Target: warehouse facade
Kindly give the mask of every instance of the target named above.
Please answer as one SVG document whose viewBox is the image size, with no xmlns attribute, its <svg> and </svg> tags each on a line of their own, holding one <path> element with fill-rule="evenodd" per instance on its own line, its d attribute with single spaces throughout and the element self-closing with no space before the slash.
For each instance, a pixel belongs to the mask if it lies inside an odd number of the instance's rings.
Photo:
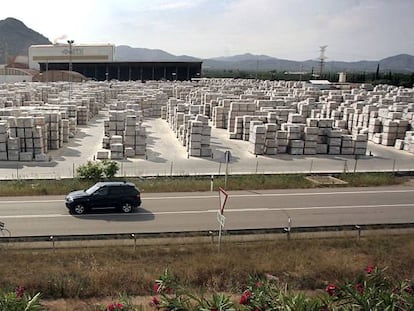
<svg viewBox="0 0 414 311">
<path fill-rule="evenodd" d="M 72 62 L 72 70 L 94 80 L 100 81 L 109 80 L 129 81 L 131 80 L 135 81 L 139 80 L 143 81 L 150 80 L 167 80 L 172 81 L 177 80 L 181 81 L 188 80 L 195 78 L 200 78 L 202 62 L 127 62 L 89 63 L 78 63 Z M 69 64 L 64 62 L 59 63 L 39 63 L 41 72 L 45 72 L 49 70 L 69 70 Z"/>
<path fill-rule="evenodd" d="M 200 78 L 201 74 L 202 61 L 196 61 L 185 62 L 181 61 L 115 61 L 115 46 L 110 44 L 104 45 L 84 45 L 62 44 L 55 44 L 53 45 L 34 45 L 29 48 L 29 66 L 34 69 L 38 69 L 42 72 L 46 72 L 50 70 L 57 70 L 61 71 L 70 70 L 77 72 L 88 78 L 99 81 L 110 80 L 128 81 L 133 80 L 168 80 L 172 81 L 177 80 L 181 81 L 196 78 Z"/>
</svg>

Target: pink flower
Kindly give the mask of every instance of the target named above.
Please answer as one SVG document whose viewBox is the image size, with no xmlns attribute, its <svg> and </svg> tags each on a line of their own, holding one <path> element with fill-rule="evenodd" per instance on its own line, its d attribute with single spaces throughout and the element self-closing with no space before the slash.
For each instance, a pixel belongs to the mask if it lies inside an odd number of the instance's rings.
<svg viewBox="0 0 414 311">
<path fill-rule="evenodd" d="M 334 296 L 336 292 L 336 291 L 338 288 L 336 285 L 331 283 L 332 284 L 328 284 L 328 285 L 325 289 L 325 290 L 328 294 L 330 296 Z"/>
<path fill-rule="evenodd" d="M 359 294 L 363 294 L 364 290 L 364 287 L 362 283 L 357 283 L 356 286 L 356 288 Z"/>
<path fill-rule="evenodd" d="M 413 286 L 409 286 L 405 288 L 404 291 L 410 294 L 414 294 L 414 287 Z"/>
<path fill-rule="evenodd" d="M 107 311 L 111 311 L 122 310 L 124 306 L 122 303 L 110 303 L 107 307 Z"/>
<path fill-rule="evenodd" d="M 16 296 L 19 298 L 22 298 L 24 294 L 25 290 L 23 286 L 18 286 L 15 291 L 16 292 Z"/>
<path fill-rule="evenodd" d="M 153 296 L 155 297 L 152 297 L 150 304 L 151 305 L 157 307 L 160 303 L 160 302 L 157 297 Z"/>
<path fill-rule="evenodd" d="M 370 265 L 368 266 L 364 269 L 367 274 L 370 274 L 374 272 L 375 268 L 375 266 Z"/>
<path fill-rule="evenodd" d="M 242 295 L 240 299 L 240 304 L 245 305 L 249 304 L 251 295 L 251 292 L 247 290 L 248 291 L 245 291 Z"/>
<path fill-rule="evenodd" d="M 255 285 L 257 287 L 261 287 L 262 285 L 262 283 L 260 282 L 256 282 Z"/>
<path fill-rule="evenodd" d="M 160 284 L 156 283 L 154 283 L 153 288 L 155 293 L 159 293 L 161 288 Z"/>
</svg>

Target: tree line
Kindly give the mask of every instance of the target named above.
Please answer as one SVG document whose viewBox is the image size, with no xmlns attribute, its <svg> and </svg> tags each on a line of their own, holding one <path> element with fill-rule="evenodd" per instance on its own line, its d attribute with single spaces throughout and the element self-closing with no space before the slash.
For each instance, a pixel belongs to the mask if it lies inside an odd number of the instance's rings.
<svg viewBox="0 0 414 311">
<path fill-rule="evenodd" d="M 210 78 L 223 78 L 246 79 L 271 80 L 272 81 L 276 80 L 297 81 L 307 81 L 313 79 L 321 79 L 328 80 L 332 82 L 337 82 L 339 78 L 339 72 L 326 72 L 321 75 L 323 76 L 315 75 L 311 72 L 298 73 L 294 73 L 283 71 L 272 70 L 268 71 L 259 71 L 235 70 L 205 69 L 203 72 L 203 77 Z M 346 81 L 352 83 L 370 83 L 375 85 L 380 84 L 384 84 L 407 87 L 413 87 L 414 83 L 414 73 L 403 73 L 388 71 L 380 71 L 378 65 L 376 72 L 346 72 Z"/>
</svg>

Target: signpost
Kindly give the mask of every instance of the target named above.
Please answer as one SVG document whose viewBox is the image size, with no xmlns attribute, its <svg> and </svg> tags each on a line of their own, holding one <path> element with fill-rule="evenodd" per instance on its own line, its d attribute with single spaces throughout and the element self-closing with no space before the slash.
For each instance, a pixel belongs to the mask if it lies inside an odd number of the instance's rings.
<svg viewBox="0 0 414 311">
<path fill-rule="evenodd" d="M 226 202 L 227 202 L 228 194 L 224 189 L 220 187 L 219 190 L 219 197 L 220 207 L 218 212 L 217 213 L 217 220 L 219 224 L 219 229 L 218 246 L 218 250 L 220 253 L 221 240 L 222 230 L 224 226 L 225 222 L 224 209 Z"/>
</svg>

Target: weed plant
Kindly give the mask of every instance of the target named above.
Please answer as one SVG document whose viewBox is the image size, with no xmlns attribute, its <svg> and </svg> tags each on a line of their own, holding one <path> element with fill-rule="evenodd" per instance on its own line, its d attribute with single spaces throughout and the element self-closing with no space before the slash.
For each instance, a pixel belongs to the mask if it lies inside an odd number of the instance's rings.
<svg viewBox="0 0 414 311">
<path fill-rule="evenodd" d="M 166 267 L 174 271 L 181 283 L 189 286 L 197 291 L 237 293 L 244 289 L 249 276 L 261 276 L 271 274 L 295 290 L 323 290 L 329 282 L 350 279 L 366 265 L 387 266 L 389 277 L 397 279 L 414 279 L 414 235 L 364 238 L 357 243 L 354 239 L 346 238 L 309 240 L 283 240 L 248 242 L 223 242 L 221 253 L 217 253 L 217 245 L 211 244 L 161 245 L 133 247 L 117 247 L 70 249 L 18 250 L 8 249 L 3 245 L 0 267 L 0 288 L 14 288 L 20 285 L 33 293 L 41 292 L 44 298 L 83 298 L 111 296 L 126 292 L 130 295 L 139 296 L 151 295 L 153 279 L 162 274 Z"/>
<path fill-rule="evenodd" d="M 316 186 L 306 179 L 304 175 L 299 174 L 277 175 L 269 175 L 258 174 L 254 175 L 229 176 L 226 183 L 225 177 L 221 176 L 214 178 L 214 191 L 221 187 L 229 190 L 250 190 L 273 189 L 311 188 Z M 51 180 L 30 180 L 2 181 L 0 184 L 0 196 L 64 195 L 73 190 L 86 189 L 92 185 L 97 181 L 75 178 L 73 179 Z M 111 180 L 122 180 L 133 182 L 141 191 L 149 193 L 158 192 L 181 192 L 210 191 L 211 183 L 211 178 L 204 176 L 184 176 L 182 177 L 164 177 L 142 178 L 114 178 Z M 375 186 L 399 184 L 406 180 L 389 173 L 362 173 L 354 174 L 343 174 L 338 177 L 348 182 L 348 186 Z"/>
</svg>

